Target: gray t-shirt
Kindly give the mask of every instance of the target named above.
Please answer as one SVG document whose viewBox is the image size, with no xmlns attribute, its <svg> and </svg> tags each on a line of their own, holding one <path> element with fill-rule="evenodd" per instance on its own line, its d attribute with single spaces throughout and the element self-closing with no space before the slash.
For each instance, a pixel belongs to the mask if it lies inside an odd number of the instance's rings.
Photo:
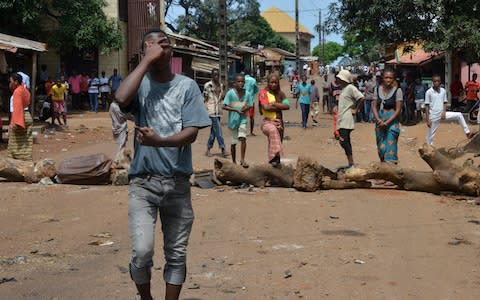
<svg viewBox="0 0 480 300">
<path fill-rule="evenodd" d="M 183 128 L 190 127 L 202 128 L 212 125 L 204 104 L 204 99 L 196 82 L 186 76 L 176 75 L 170 82 L 160 83 L 151 79 L 149 72 L 144 76 L 137 93 L 137 98 L 123 111 L 130 111 L 135 118 L 136 125 L 140 127 L 150 127 L 161 137 L 167 137 L 179 133 Z M 182 147 L 156 147 L 142 146 L 136 140 L 134 146 L 135 154 L 129 172 L 130 176 L 150 174 L 163 176 L 188 175 L 192 174 L 192 154 L 190 145 Z"/>
</svg>

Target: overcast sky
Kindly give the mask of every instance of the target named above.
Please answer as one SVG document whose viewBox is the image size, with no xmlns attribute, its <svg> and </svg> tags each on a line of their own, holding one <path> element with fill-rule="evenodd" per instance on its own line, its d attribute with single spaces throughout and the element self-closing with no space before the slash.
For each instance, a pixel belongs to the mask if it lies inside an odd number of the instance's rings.
<svg viewBox="0 0 480 300">
<path fill-rule="evenodd" d="M 306 27 L 315 37 L 312 39 L 311 48 L 315 47 L 318 43 L 318 35 L 313 28 L 319 23 L 319 10 L 322 9 L 322 18 L 325 19 L 327 14 L 327 6 L 334 1 L 330 0 L 325 0 L 321 1 L 315 0 L 299 0 L 299 17 L 300 23 Z M 284 11 L 294 19 L 295 17 L 295 0 L 258 0 L 261 6 L 259 11 L 264 11 L 272 6 L 274 6 Z M 183 9 L 178 7 L 171 7 L 167 16 L 167 21 L 172 22 L 181 13 L 183 13 Z M 343 44 L 343 41 L 340 35 L 333 34 L 326 36 L 326 41 L 334 41 Z"/>
</svg>

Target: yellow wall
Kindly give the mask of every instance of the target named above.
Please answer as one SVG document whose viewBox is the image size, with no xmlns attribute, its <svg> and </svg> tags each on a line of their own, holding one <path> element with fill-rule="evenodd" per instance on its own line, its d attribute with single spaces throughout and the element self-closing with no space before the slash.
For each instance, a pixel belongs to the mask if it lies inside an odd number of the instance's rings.
<svg viewBox="0 0 480 300">
<path fill-rule="evenodd" d="M 124 77 L 128 74 L 128 63 L 127 58 L 128 44 L 128 37 L 127 24 L 124 22 L 118 21 L 123 35 L 123 42 L 122 49 L 118 50 L 112 50 L 107 53 L 99 53 L 99 61 L 98 68 L 99 74 L 103 69 L 108 77 L 113 74 L 113 69 L 117 68 L 120 75 Z M 48 51 L 39 55 L 38 63 L 39 69 L 42 64 L 47 65 L 47 69 L 50 76 L 55 80 L 60 69 L 60 58 L 55 49 L 49 48 Z M 108 0 L 107 5 L 104 9 L 107 18 L 113 18 L 118 20 L 118 0 Z"/>
<path fill-rule="evenodd" d="M 106 14 L 107 18 L 112 18 L 117 19 L 121 30 L 122 31 L 123 41 L 122 49 L 116 50 L 112 50 L 107 53 L 105 52 L 99 53 L 99 63 L 98 68 L 100 74 L 104 70 L 107 76 L 113 75 L 113 70 L 114 68 L 118 69 L 119 74 L 124 77 L 128 74 L 128 63 L 127 59 L 128 43 L 128 37 L 127 24 L 118 20 L 118 13 L 119 8 L 117 0 L 108 0 L 107 5 L 104 9 L 104 13 Z"/>
</svg>

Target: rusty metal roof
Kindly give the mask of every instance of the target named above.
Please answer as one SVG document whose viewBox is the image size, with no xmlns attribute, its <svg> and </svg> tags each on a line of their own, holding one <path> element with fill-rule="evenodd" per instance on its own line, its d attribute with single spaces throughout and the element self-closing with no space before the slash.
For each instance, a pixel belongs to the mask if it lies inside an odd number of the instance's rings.
<svg viewBox="0 0 480 300">
<path fill-rule="evenodd" d="M 44 43 L 30 40 L 26 39 L 5 34 L 0 33 L 0 49 L 9 51 L 16 52 L 16 49 L 26 49 L 41 52 L 47 51 L 47 45 Z"/>
</svg>

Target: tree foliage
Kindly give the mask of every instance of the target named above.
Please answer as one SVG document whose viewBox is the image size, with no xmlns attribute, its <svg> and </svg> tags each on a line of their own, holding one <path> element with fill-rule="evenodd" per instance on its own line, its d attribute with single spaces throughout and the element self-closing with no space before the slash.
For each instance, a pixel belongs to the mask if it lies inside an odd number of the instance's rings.
<svg viewBox="0 0 480 300">
<path fill-rule="evenodd" d="M 480 59 L 480 9 L 480 3 L 476 0 L 418 0 L 414 1 L 400 0 L 358 0 L 354 1 L 348 0 L 342 0 L 330 5 L 330 13 L 327 21 L 328 29 L 337 32 L 344 31 L 348 34 L 355 34 L 357 43 L 367 43 L 369 39 L 383 44 L 410 41 L 425 41 L 427 50 L 437 50 L 442 51 L 447 50 L 462 49 L 467 57 L 474 60 Z"/>
<path fill-rule="evenodd" d="M 338 43 L 331 41 L 325 43 L 324 48 L 325 49 L 319 49 L 318 45 L 313 48 L 312 55 L 315 56 L 321 56 L 324 51 L 324 56 L 323 60 L 325 64 L 329 64 L 334 61 L 337 57 L 343 54 L 344 54 L 344 47 Z"/>
<path fill-rule="evenodd" d="M 280 48 L 292 52 L 294 51 L 294 45 L 278 34 L 274 32 L 266 20 L 260 14 L 258 1 L 254 0 L 227 0 L 227 23 L 228 39 L 234 43 L 240 43 L 244 41 L 250 41 L 252 46 L 261 45 Z M 219 17 L 218 14 L 218 0 L 212 0 L 194 1 L 190 0 L 180 0 L 178 4 L 184 9 L 185 13 L 176 20 L 177 29 L 180 33 L 196 37 L 200 39 L 215 42 L 218 40 Z"/>
<path fill-rule="evenodd" d="M 122 39 L 116 20 L 107 18 L 102 9 L 106 6 L 106 2 L 101 0 L 0 0 L 0 13 L 2 16 L 0 23 L 0 31 L 5 33 L 35 40 L 45 41 L 54 47 L 61 54 L 67 54 L 75 48 L 82 49 L 98 48 L 104 50 L 121 47 Z M 55 25 L 50 31 L 44 31 L 41 25 L 51 20 Z"/>
</svg>

